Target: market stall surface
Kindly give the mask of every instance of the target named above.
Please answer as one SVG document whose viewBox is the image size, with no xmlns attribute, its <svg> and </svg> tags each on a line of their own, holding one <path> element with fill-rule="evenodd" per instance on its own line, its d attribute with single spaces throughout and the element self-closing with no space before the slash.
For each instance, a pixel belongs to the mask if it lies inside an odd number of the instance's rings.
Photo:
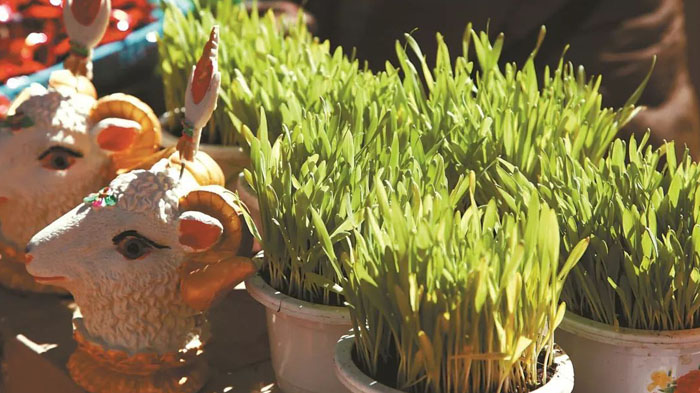
<svg viewBox="0 0 700 393">
<path fill-rule="evenodd" d="M 45 295 L 23 294 L 0 288 L 0 358 L 1 366 L 0 391 L 7 393 L 31 393 L 36 392 L 75 393 L 84 392 L 71 381 L 65 366 L 76 345 L 72 338 L 71 318 L 76 308 L 72 298 Z M 205 349 L 212 369 L 212 377 L 201 393 L 236 393 L 240 392 L 279 393 L 274 381 L 274 375 L 269 359 L 269 350 L 264 309 L 248 295 L 243 285 L 239 286 L 210 311 L 209 317 L 213 336 Z"/>
</svg>

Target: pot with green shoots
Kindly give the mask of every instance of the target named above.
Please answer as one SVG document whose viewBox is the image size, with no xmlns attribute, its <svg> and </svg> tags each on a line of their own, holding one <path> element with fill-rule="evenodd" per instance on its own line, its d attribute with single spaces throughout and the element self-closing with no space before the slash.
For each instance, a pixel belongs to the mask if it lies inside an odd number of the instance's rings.
<svg viewBox="0 0 700 393">
<path fill-rule="evenodd" d="M 538 186 L 540 194 L 557 203 L 564 250 L 570 250 L 581 238 L 590 238 L 590 246 L 570 275 L 561 294 L 569 309 L 556 334 L 557 341 L 571 356 L 577 375 L 576 392 L 608 391 L 619 393 L 678 393 L 697 392 L 700 386 L 700 169 L 687 153 L 678 158 L 674 144 L 669 143 L 657 149 L 647 146 L 645 137 L 640 141 L 615 141 L 604 159 L 596 164 L 590 161 L 579 163 L 562 154 L 543 159 L 543 173 Z M 510 178 L 509 184 L 525 185 L 516 169 L 512 167 L 503 171 L 501 179 Z M 516 190 L 522 196 L 535 189 L 530 185 Z"/>
<path fill-rule="evenodd" d="M 251 143 L 252 170 L 245 172 L 258 195 L 262 225 L 260 229 L 264 252 L 262 273 L 246 281 L 246 286 L 252 297 L 265 306 L 272 362 L 278 384 L 285 393 L 332 392 L 346 392 L 333 373 L 332 356 L 335 341 L 350 328 L 350 317 L 333 283 L 337 275 L 330 260 L 335 256 L 334 251 L 347 237 L 347 232 L 354 224 L 354 214 L 347 215 L 345 208 L 353 209 L 345 204 L 353 188 L 359 198 L 361 190 L 354 185 L 356 177 L 351 174 L 350 156 L 336 156 L 329 147 L 340 145 L 349 134 L 347 127 L 331 126 L 327 116 L 308 116 L 304 121 L 271 144 L 268 139 L 266 124 L 263 120 L 258 136 Z"/>
<path fill-rule="evenodd" d="M 563 265 L 559 265 L 559 237 L 555 212 L 536 198 L 521 213 L 499 216 L 494 199 L 482 207 L 473 202 L 474 181 L 473 177 L 461 180 L 451 193 L 437 188 L 433 193 L 400 195 L 375 182 L 374 193 L 377 200 L 366 209 L 362 228 L 354 233 L 356 248 L 343 259 L 352 268 L 343 290 L 353 321 L 353 334 L 342 339 L 336 348 L 336 370 L 342 382 L 353 392 L 371 393 L 386 392 L 502 392 L 570 393 L 574 383 L 572 366 L 567 356 L 554 342 L 554 329 L 564 317 L 565 305 L 558 300 L 567 274 L 587 247 L 587 240 L 582 240 Z M 466 211 L 456 209 L 468 188 L 471 196 Z"/>
<path fill-rule="evenodd" d="M 657 150 L 632 140 L 628 146 L 619 140 L 614 144 L 608 157 L 596 170 L 581 172 L 577 186 L 578 194 L 570 193 L 568 199 L 576 209 L 562 214 L 587 213 L 578 215 L 581 223 L 566 228 L 565 233 L 572 240 L 582 236 L 592 236 L 591 248 L 574 271 L 563 293 L 563 297 L 570 306 L 570 314 L 564 319 L 557 336 L 571 353 L 583 376 L 592 378 L 581 384 L 580 392 L 586 392 L 602 383 L 607 389 L 621 393 L 646 391 L 656 393 L 681 393 L 700 390 L 700 204 L 700 169 L 687 153 L 677 160 L 673 143 L 668 144 Z M 579 209 L 590 205 L 590 211 Z"/>
<path fill-rule="evenodd" d="M 267 307 L 272 362 L 279 386 L 286 392 L 344 392 L 332 369 L 333 350 L 336 342 L 351 326 L 338 283 L 345 273 L 338 268 L 337 256 L 348 247 L 349 234 L 357 224 L 357 211 L 367 198 L 368 175 L 379 170 L 388 171 L 396 178 L 401 170 L 398 155 L 403 150 L 395 146 L 401 140 L 406 142 L 409 129 L 405 114 L 406 98 L 399 95 L 402 91 L 400 76 L 396 71 L 376 73 L 361 69 L 357 60 L 349 59 L 338 49 L 310 62 L 313 70 L 309 75 L 287 75 L 296 81 L 299 94 L 285 99 L 280 118 L 273 112 L 268 122 L 266 108 L 255 116 L 260 120 L 255 137 L 247 127 L 242 130 L 250 144 L 251 168 L 243 172 L 258 198 L 261 240 L 265 252 L 261 275 L 246 282 L 250 294 Z"/>
</svg>

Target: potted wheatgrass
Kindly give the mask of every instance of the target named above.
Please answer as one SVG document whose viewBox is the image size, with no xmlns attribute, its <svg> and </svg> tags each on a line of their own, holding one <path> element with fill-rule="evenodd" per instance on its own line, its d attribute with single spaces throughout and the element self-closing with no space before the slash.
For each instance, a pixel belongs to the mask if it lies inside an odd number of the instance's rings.
<svg viewBox="0 0 700 393">
<path fill-rule="evenodd" d="M 394 182 L 402 176 L 404 158 L 411 150 L 402 148 L 400 141 L 406 142 L 409 129 L 396 118 L 390 106 L 382 105 L 398 90 L 387 75 L 369 78 L 359 77 L 352 83 L 351 92 L 355 97 L 354 104 L 346 109 L 327 107 L 319 114 L 307 112 L 298 106 L 291 107 L 300 120 L 294 128 L 283 127 L 283 133 L 271 143 L 264 116 L 257 136 L 247 135 L 251 143 L 251 170 L 244 173 L 257 194 L 262 225 L 260 231 L 264 257 L 260 274 L 245 283 L 252 296 L 267 308 L 271 353 L 278 384 L 286 392 L 340 392 L 345 391 L 333 372 L 332 359 L 335 343 L 350 327 L 350 318 L 338 285 L 345 273 L 338 268 L 337 255 L 349 247 L 349 234 L 359 223 L 359 211 L 368 198 L 370 176 L 381 171 L 387 181 Z M 372 83 L 380 84 L 386 88 L 375 88 Z"/>
<path fill-rule="evenodd" d="M 499 216 L 494 199 L 484 206 L 476 206 L 473 197 L 475 180 L 473 172 L 468 181 L 462 178 L 450 194 L 445 186 L 422 194 L 393 192 L 377 181 L 373 189 L 376 200 L 364 210 L 364 224 L 353 234 L 355 246 L 344 258 L 349 274 L 343 290 L 353 321 L 353 334 L 342 338 L 336 349 L 336 369 L 341 380 L 352 392 L 519 393 L 529 392 L 571 393 L 574 381 L 573 370 L 567 355 L 554 344 L 554 329 L 564 317 L 565 305 L 558 300 L 567 275 L 586 248 L 587 240 L 583 239 L 560 267 L 559 260 L 560 243 L 555 212 L 535 197 L 523 212 Z M 462 213 L 458 209 L 468 187 L 470 191 L 469 205 Z"/>
<path fill-rule="evenodd" d="M 678 159 L 672 142 L 654 150 L 647 145 L 645 136 L 641 142 L 616 140 L 604 160 L 597 165 L 589 161 L 580 164 L 562 153 L 543 158 L 543 175 L 537 187 L 538 193 L 557 206 L 564 250 L 569 250 L 582 238 L 590 238 L 590 246 L 570 275 L 561 294 L 569 309 L 556 334 L 557 340 L 570 354 L 577 373 L 576 392 L 588 392 L 602 389 L 613 392 L 685 393 L 698 391 L 700 383 L 700 169 L 687 153 Z M 529 183 L 511 166 L 499 174 L 504 192 L 520 195 L 524 203 L 535 186 Z M 506 184 L 501 180 L 506 178 L 512 179 Z"/>
<path fill-rule="evenodd" d="M 465 55 L 473 44 L 478 58 L 473 62 L 463 55 L 452 64 L 446 46 L 440 42 L 435 69 L 430 70 L 423 54 L 410 36 L 407 44 L 419 60 L 415 66 L 402 46 L 397 44 L 398 69 L 388 63 L 385 71 L 376 74 L 356 68 L 354 73 L 337 72 L 344 77 L 325 79 L 336 87 L 317 90 L 326 92 L 316 97 L 318 105 L 305 105 L 300 95 L 292 96 L 282 105 L 281 130 L 272 129 L 259 112 L 255 118 L 260 119 L 257 137 L 246 127 L 240 128 L 250 144 L 251 168 L 245 176 L 259 198 L 261 242 L 265 250 L 262 273 L 246 284 L 252 295 L 267 306 L 273 361 L 280 386 L 287 391 L 342 391 L 328 370 L 334 338 L 350 323 L 342 294 L 349 267 L 338 268 L 337 257 L 354 246 L 350 233 L 363 221 L 363 207 L 370 194 L 369 179 L 379 172 L 384 182 L 393 187 L 416 166 L 423 169 L 438 156 L 444 170 L 431 173 L 446 173 L 446 187 L 454 187 L 459 177 L 471 170 L 478 172 L 477 183 L 499 157 L 522 167 L 534 177 L 540 172 L 536 154 L 554 146 L 554 141 L 565 140 L 574 148 L 569 155 L 583 161 L 588 156 L 599 159 L 618 130 L 637 111 L 631 103 L 618 111 L 601 107 L 600 78 L 586 80 L 583 71 L 561 61 L 557 68 L 538 77 L 534 65 L 535 51 L 521 70 L 513 64 L 497 65 L 504 37 L 500 36 L 493 44 L 485 34 L 477 34 L 468 28 L 463 45 Z M 321 318 L 304 316 L 306 333 L 279 324 L 324 307 L 335 307 Z M 476 187 L 477 201 L 493 191 L 488 188 Z M 335 52 L 333 61 L 353 63 Z M 274 329 L 291 335 L 292 339 L 279 338 Z"/>
<path fill-rule="evenodd" d="M 246 281 L 246 286 L 252 297 L 266 307 L 268 332 L 273 366 L 278 384 L 285 393 L 304 392 L 341 392 L 345 391 L 333 373 L 331 362 L 334 345 L 338 338 L 350 328 L 350 319 L 341 297 L 337 295 L 333 284 L 340 272 L 334 272 L 328 258 L 334 257 L 334 250 L 347 240 L 349 230 L 356 226 L 354 211 L 364 196 L 360 182 L 364 180 L 355 173 L 354 142 L 348 126 L 339 122 L 331 123 L 328 115 L 307 114 L 302 122 L 271 144 L 267 138 L 265 121 L 261 125 L 258 137 L 252 139 L 251 148 L 252 170 L 245 173 L 258 196 L 262 224 L 260 231 L 264 253 L 261 273 Z M 346 146 L 342 153 L 337 153 L 330 146 Z"/>
<path fill-rule="evenodd" d="M 412 38 L 406 35 L 407 45 L 397 45 L 397 53 L 405 91 L 410 103 L 406 108 L 420 127 L 420 136 L 428 152 L 435 145 L 446 162 L 448 181 L 453 185 L 460 176 L 471 170 L 477 172 L 477 184 L 481 181 L 482 176 L 499 158 L 516 166 L 531 179 L 536 178 L 541 170 L 539 153 L 550 151 L 559 140 L 565 139 L 569 147 L 566 154 L 580 161 L 590 159 L 596 162 L 602 158 L 617 134 L 641 109 L 635 105 L 648 79 L 644 80 L 622 108 L 604 108 L 600 87 L 603 79 L 599 76 L 588 77 L 583 68 L 566 61 L 563 54 L 556 66 L 535 67 L 535 58 L 547 32 L 543 26 L 533 51 L 522 66 L 503 62 L 500 58 L 505 39 L 502 33 L 492 40 L 483 32 L 477 33 L 468 26 L 462 44 L 462 55 L 451 62 L 448 48 L 439 34 L 434 69 L 429 69 L 425 56 Z M 477 200 L 489 200 L 492 191 L 477 187 Z M 477 54 L 472 60 L 470 52 Z"/>
</svg>

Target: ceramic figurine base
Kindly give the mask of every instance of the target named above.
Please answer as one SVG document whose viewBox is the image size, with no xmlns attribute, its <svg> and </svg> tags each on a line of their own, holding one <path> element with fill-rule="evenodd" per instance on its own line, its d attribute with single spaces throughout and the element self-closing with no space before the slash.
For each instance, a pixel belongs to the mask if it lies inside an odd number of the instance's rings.
<svg viewBox="0 0 700 393">
<path fill-rule="evenodd" d="M 69 359 L 67 367 L 73 380 L 87 391 L 97 393 L 149 393 L 153 392 L 166 393 L 195 393 L 201 389 L 209 377 L 209 368 L 205 358 L 203 349 L 199 346 L 178 352 L 161 355 L 145 353 L 130 355 L 120 350 L 107 350 L 83 338 L 81 317 L 73 321 L 75 326 L 74 338 L 79 346 Z"/>
<path fill-rule="evenodd" d="M 72 337 L 71 320 L 75 305 L 70 299 L 38 295 L 23 295 L 0 288 L 0 349 L 0 367 L 3 371 L 0 381 L 0 391 L 4 393 L 50 392 L 55 393 L 86 393 L 70 377 L 67 365 L 77 346 Z M 219 393 L 279 392 L 274 385 L 274 376 L 269 359 L 264 309 L 248 295 L 244 287 L 240 286 L 229 294 L 223 301 L 211 310 L 209 319 L 213 336 L 206 348 L 205 354 L 211 369 L 211 378 L 200 392 Z"/>
</svg>

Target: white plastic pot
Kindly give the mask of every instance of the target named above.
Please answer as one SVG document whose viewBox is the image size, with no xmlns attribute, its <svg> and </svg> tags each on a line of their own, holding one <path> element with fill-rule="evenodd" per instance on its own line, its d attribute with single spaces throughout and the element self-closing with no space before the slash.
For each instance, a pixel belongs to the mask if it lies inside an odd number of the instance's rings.
<svg viewBox="0 0 700 393">
<path fill-rule="evenodd" d="M 401 391 L 382 384 L 363 373 L 356 365 L 352 357 L 354 345 L 354 334 L 349 334 L 342 337 L 337 343 L 334 357 L 335 371 L 340 381 L 353 393 L 401 393 Z M 574 386 L 574 372 L 572 364 L 567 354 L 562 351 L 554 359 L 557 368 L 554 376 L 543 386 L 530 393 L 571 393 Z M 600 390 L 591 391 L 591 393 L 595 392 L 608 393 L 604 388 Z"/>
<path fill-rule="evenodd" d="M 351 328 L 349 312 L 345 307 L 325 306 L 298 300 L 283 294 L 269 286 L 260 276 L 256 275 L 246 280 L 246 287 L 251 296 L 266 307 L 267 323 L 272 362 L 278 386 L 286 393 L 344 393 L 349 392 L 336 377 L 333 365 L 333 356 L 336 342 Z"/>
<path fill-rule="evenodd" d="M 678 385 L 676 392 L 687 392 L 686 387 L 693 386 L 692 392 L 700 391 L 700 329 L 693 329 L 677 331 L 649 331 L 633 329 L 617 328 L 581 317 L 568 312 L 555 334 L 556 340 L 569 354 L 576 369 L 577 381 L 574 393 L 606 392 L 623 393 L 661 393 L 663 389 Z"/>
</svg>

